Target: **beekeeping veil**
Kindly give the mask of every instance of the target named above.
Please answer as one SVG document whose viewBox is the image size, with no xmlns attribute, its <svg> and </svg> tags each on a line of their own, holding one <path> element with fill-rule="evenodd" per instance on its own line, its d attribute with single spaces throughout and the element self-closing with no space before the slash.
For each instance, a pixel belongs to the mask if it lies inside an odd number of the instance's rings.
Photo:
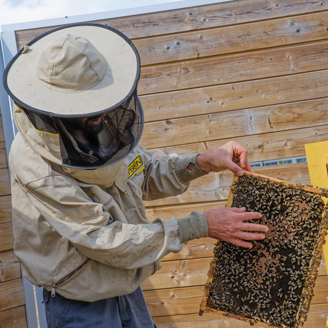
<svg viewBox="0 0 328 328">
<path fill-rule="evenodd" d="M 53 158 L 60 159 L 62 166 L 70 173 L 81 170 L 99 169 L 119 163 L 134 149 L 140 139 L 143 128 L 143 113 L 141 104 L 136 92 L 140 71 L 140 61 L 138 53 L 132 42 L 120 32 L 107 26 L 95 24 L 78 24 L 54 29 L 34 39 L 15 56 L 6 68 L 3 79 L 5 88 L 17 107 L 16 124 L 26 140 L 36 151 L 41 152 L 40 143 L 44 142 L 43 148 L 47 148 Z M 98 124 L 93 132 L 94 146 L 90 148 L 82 143 L 70 131 L 70 127 L 84 119 Z M 27 120 L 34 131 L 30 132 L 23 121 Z M 24 118 L 17 119 L 20 112 L 24 113 Z"/>
</svg>

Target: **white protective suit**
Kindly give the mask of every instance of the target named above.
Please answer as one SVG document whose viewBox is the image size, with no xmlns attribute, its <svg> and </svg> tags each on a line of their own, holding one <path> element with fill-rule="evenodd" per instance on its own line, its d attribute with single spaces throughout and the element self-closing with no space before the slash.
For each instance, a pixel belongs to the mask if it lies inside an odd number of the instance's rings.
<svg viewBox="0 0 328 328">
<path fill-rule="evenodd" d="M 165 220 L 158 217 L 152 224 L 146 218 L 143 200 L 151 200 L 180 194 L 187 190 L 190 181 L 204 174 L 196 165 L 190 172 L 187 168 L 190 163 L 196 164 L 196 156 L 181 158 L 176 155 L 171 155 L 156 159 L 139 144 L 125 159 L 115 164 L 94 170 L 73 169 L 62 166 L 62 161 L 58 135 L 46 133 L 36 130 L 30 122 L 24 112 L 16 108 L 15 119 L 19 132 L 12 145 L 9 158 L 12 177 L 12 195 L 14 238 L 14 250 L 22 265 L 24 276 L 35 285 L 42 286 L 53 293 L 57 292 L 66 298 L 85 301 L 93 301 L 131 293 L 148 277 L 160 268 L 160 259 L 171 252 L 180 252 L 183 243 L 195 238 L 208 237 L 208 229 L 205 217 L 202 213 L 195 211 L 185 218 Z"/>
</svg>

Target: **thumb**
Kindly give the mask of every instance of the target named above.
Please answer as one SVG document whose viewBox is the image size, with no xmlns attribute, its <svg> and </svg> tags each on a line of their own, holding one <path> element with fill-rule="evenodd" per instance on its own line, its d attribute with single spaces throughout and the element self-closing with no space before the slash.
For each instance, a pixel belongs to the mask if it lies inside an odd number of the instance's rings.
<svg viewBox="0 0 328 328">
<path fill-rule="evenodd" d="M 234 173 L 239 176 L 242 176 L 244 172 L 243 173 L 243 169 L 236 164 L 231 161 L 232 162 L 229 162 L 227 166 L 229 170 L 230 170 Z"/>
</svg>

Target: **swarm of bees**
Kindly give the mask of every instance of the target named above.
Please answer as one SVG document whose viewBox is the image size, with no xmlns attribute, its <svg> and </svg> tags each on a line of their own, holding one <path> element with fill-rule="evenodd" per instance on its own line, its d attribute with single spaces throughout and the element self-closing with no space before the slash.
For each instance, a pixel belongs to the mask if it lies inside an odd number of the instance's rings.
<svg viewBox="0 0 328 328">
<path fill-rule="evenodd" d="M 200 315 L 204 312 L 213 312 L 233 317 L 248 322 L 253 325 L 257 322 L 262 322 L 274 327 L 295 328 L 303 326 L 307 316 L 313 292 L 318 267 L 320 263 L 322 248 L 327 230 L 328 218 L 322 197 L 322 190 L 293 184 L 247 173 L 240 177 L 235 177 L 231 190 L 227 206 L 236 207 L 245 207 L 247 211 L 254 211 L 262 213 L 262 218 L 251 222 L 264 224 L 270 227 L 264 240 L 255 241 L 251 249 L 238 247 L 226 242 L 220 242 L 216 244 L 200 309 Z"/>
</svg>

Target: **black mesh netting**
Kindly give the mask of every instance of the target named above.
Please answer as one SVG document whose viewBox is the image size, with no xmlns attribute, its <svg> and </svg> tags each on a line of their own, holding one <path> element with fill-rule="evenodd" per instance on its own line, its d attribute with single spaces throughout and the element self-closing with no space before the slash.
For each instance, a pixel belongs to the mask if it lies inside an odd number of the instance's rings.
<svg viewBox="0 0 328 328">
<path fill-rule="evenodd" d="M 58 132 L 53 119 L 49 116 L 35 113 L 20 106 L 16 103 L 15 102 L 16 107 L 24 111 L 30 122 L 31 122 L 35 129 L 39 130 L 37 131 L 53 134 L 57 134 Z"/>
<path fill-rule="evenodd" d="M 256 211 L 262 213 L 262 219 L 249 221 L 267 225 L 269 229 L 264 240 L 253 242 L 253 247 L 249 249 L 238 247 L 226 242 L 218 243 L 214 250 L 214 259 L 211 265 L 210 273 L 213 279 L 206 286 L 208 294 L 206 306 L 211 309 L 229 314 L 241 319 L 246 319 L 252 324 L 258 321 L 264 322 L 272 326 L 293 328 L 301 326 L 305 321 L 311 299 L 318 266 L 320 262 L 321 250 L 327 225 L 324 203 L 319 195 L 304 190 L 300 187 L 277 183 L 267 180 L 244 175 L 237 180 L 231 188 L 234 195 L 231 207 L 246 207 L 246 211 Z"/>
<path fill-rule="evenodd" d="M 105 113 L 98 116 L 102 116 L 100 125 L 90 127 L 85 119 L 92 120 L 95 116 L 71 118 L 66 119 L 39 114 L 32 111 L 24 110 L 29 119 L 35 128 L 40 132 L 55 134 L 59 134 L 60 138 L 60 149 L 64 165 L 88 169 L 97 168 L 102 166 L 109 165 L 122 159 L 133 149 L 140 140 L 143 129 L 143 110 L 139 99 L 136 92 L 129 100 L 122 105 Z M 77 129 L 83 130 L 83 136 L 88 142 L 81 142 L 81 139 L 73 132 Z"/>
</svg>

